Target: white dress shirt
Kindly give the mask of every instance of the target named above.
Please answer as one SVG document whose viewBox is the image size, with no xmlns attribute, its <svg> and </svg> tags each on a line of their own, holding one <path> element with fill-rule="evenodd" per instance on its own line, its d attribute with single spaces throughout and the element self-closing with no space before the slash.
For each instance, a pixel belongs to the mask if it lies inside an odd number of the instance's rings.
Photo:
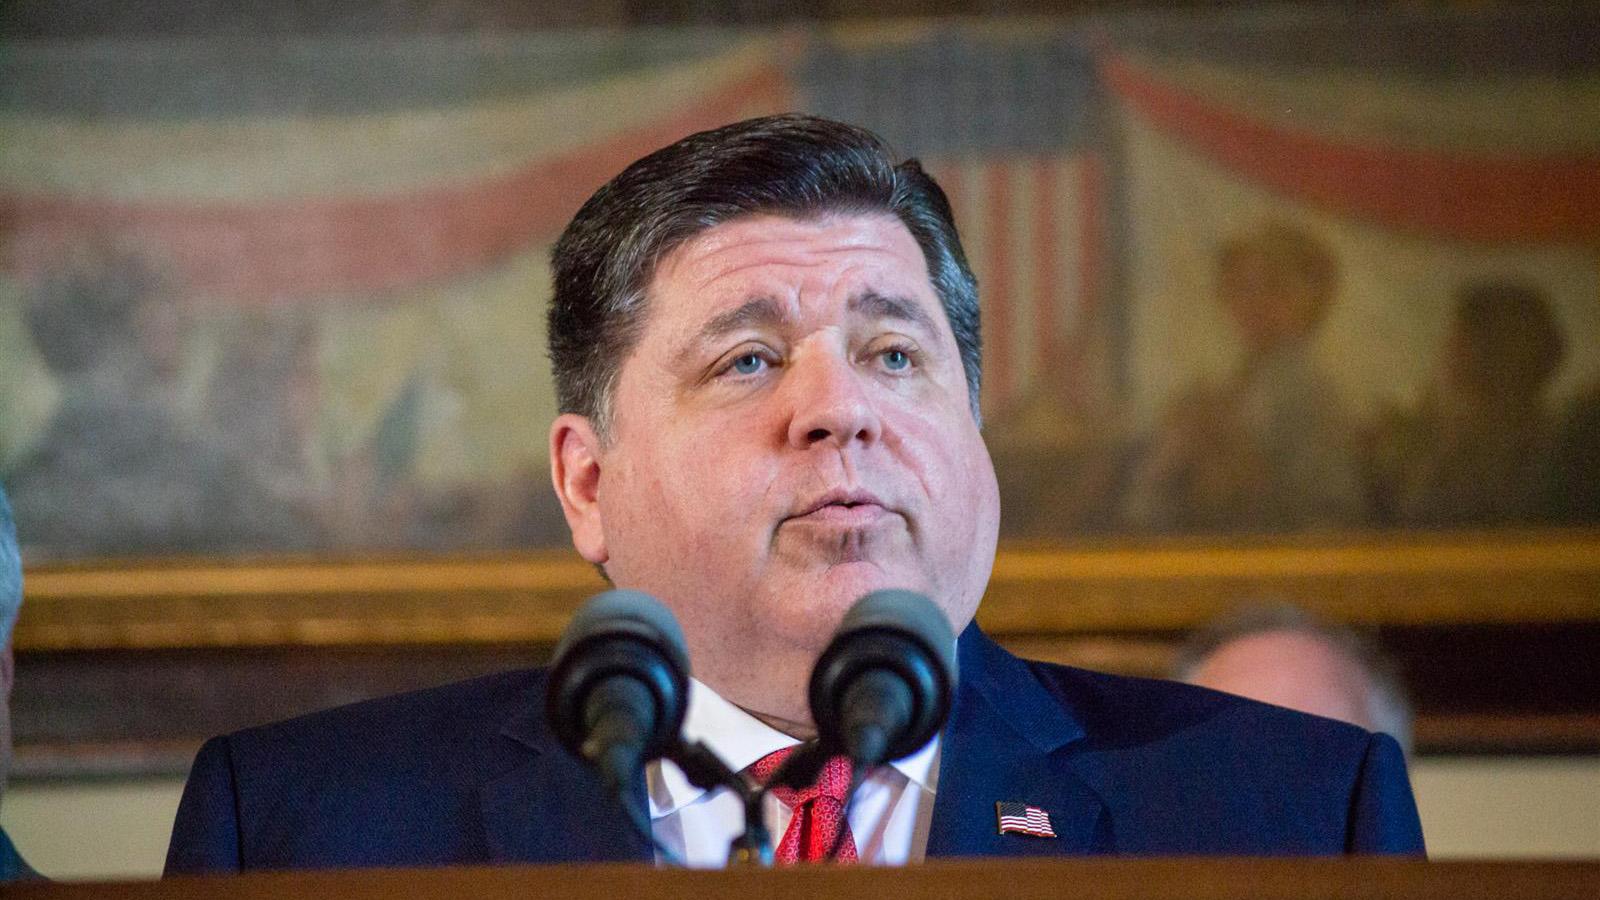
<svg viewBox="0 0 1600 900">
<path fill-rule="evenodd" d="M 848 818 L 861 863 L 892 865 L 921 861 L 926 847 L 938 772 L 939 740 L 937 734 L 924 748 L 903 759 L 877 768 L 862 782 L 851 803 Z M 691 784 L 676 765 L 667 760 L 650 763 L 646 772 L 652 829 L 656 840 L 691 867 L 718 868 L 725 866 L 730 842 L 743 833 L 743 803 L 725 787 L 708 792 Z M 692 680 L 683 734 L 688 741 L 703 740 L 732 770 L 741 771 L 769 753 L 800 743 L 797 739 L 772 728 L 726 700 L 698 680 Z M 764 812 L 774 846 L 780 842 L 793 812 L 769 793 L 765 799 Z"/>
</svg>

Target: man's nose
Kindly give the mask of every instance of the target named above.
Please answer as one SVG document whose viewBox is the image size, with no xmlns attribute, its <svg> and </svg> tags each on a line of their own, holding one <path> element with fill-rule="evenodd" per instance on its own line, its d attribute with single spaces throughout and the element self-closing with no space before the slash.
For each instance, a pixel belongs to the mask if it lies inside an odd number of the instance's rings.
<svg viewBox="0 0 1600 900">
<path fill-rule="evenodd" d="M 789 371 L 792 409 L 788 434 L 789 444 L 798 449 L 807 449 L 822 441 L 842 448 L 853 441 L 874 442 L 880 437 L 881 423 L 865 374 L 846 357 L 834 353 L 820 353 L 802 361 L 798 359 Z"/>
</svg>

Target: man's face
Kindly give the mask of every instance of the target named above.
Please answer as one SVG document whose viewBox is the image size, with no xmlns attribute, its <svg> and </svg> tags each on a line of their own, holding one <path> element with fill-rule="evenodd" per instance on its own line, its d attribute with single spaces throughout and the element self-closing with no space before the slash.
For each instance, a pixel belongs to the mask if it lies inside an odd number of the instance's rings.
<svg viewBox="0 0 1600 900">
<path fill-rule="evenodd" d="M 992 465 L 973 416 L 958 349 L 916 242 L 894 217 L 844 216 L 807 221 L 762 215 L 714 227 L 665 257 L 648 291 L 646 323 L 615 385 L 609 441 L 594 444 L 594 508 L 580 508 L 562 491 L 577 548 L 621 586 L 644 590 L 666 601 L 684 624 L 696 673 L 736 701 L 759 706 L 764 698 L 738 695 L 769 666 L 809 667 L 855 599 L 878 587 L 910 588 L 933 598 L 958 630 L 971 620 L 991 570 L 998 526 L 998 497 Z M 551 436 L 557 458 L 577 433 L 558 420 Z M 558 463 L 557 488 L 574 467 Z"/>
</svg>

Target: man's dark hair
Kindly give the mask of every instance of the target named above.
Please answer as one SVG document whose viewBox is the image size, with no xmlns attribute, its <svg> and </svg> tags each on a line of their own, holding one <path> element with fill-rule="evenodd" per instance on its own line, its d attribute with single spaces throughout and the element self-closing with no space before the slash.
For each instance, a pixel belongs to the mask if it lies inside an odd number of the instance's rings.
<svg viewBox="0 0 1600 900">
<path fill-rule="evenodd" d="M 564 231 L 553 251 L 554 296 L 549 316 L 549 348 L 560 410 L 588 416 L 603 437 L 608 431 L 612 393 L 619 369 L 640 333 L 647 307 L 645 292 L 662 258 L 706 229 L 746 216 L 769 213 L 805 219 L 834 214 L 882 214 L 896 216 L 918 243 L 959 348 L 973 411 L 977 416 L 981 371 L 981 345 L 977 287 L 961 246 L 947 197 L 915 159 L 895 164 L 885 143 L 864 129 L 814 116 L 784 115 L 749 120 L 691 135 L 635 162 L 592 195 Z"/>
</svg>

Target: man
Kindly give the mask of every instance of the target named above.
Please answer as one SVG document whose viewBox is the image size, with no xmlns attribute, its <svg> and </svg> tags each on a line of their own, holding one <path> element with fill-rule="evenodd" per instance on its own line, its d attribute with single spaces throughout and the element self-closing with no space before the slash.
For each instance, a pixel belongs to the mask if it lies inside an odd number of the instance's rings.
<svg viewBox="0 0 1600 900">
<path fill-rule="evenodd" d="M 1411 747 L 1412 715 L 1409 701 L 1391 662 L 1352 630 L 1324 623 L 1295 605 L 1283 603 L 1246 606 L 1220 618 L 1195 633 L 1180 649 L 1173 665 L 1173 676 L 1185 682 L 1345 722 L 1392 736 L 1409 756 Z"/>
<path fill-rule="evenodd" d="M 978 424 L 979 355 L 977 298 L 944 195 L 914 161 L 895 165 L 874 136 L 846 125 L 804 117 L 775 117 L 693 135 L 632 165 L 584 204 L 555 248 L 550 344 L 562 412 L 551 428 L 552 476 L 578 550 L 618 585 L 654 593 L 682 620 L 697 680 L 685 732 L 707 740 L 731 767 L 759 772 L 812 729 L 804 689 L 812 664 L 850 604 L 875 587 L 913 588 L 935 600 L 958 631 L 961 679 L 948 726 L 934 744 L 867 777 L 836 847 L 842 856 L 887 863 L 959 855 L 1421 851 L 1421 838 L 1398 750 L 1387 737 L 1174 684 L 1126 680 L 1016 660 L 969 625 L 990 574 L 998 529 L 997 487 Z M 651 860 L 652 850 L 578 761 L 561 750 L 539 713 L 545 680 L 540 671 L 512 673 L 214 739 L 199 755 L 176 822 L 168 871 L 520 861 Z M 700 794 L 671 767 L 657 764 L 633 787 L 664 850 L 698 864 L 719 864 L 737 818 L 725 793 Z M 834 796 L 778 802 L 772 829 L 797 860 L 816 855 L 813 837 L 843 816 Z M 1024 824 L 1004 828 L 997 804 L 1013 804 Z"/>
<path fill-rule="evenodd" d="M 0 645 L 4 645 L 0 652 L 0 794 L 2 796 L 12 757 L 12 739 L 9 702 L 14 681 L 14 658 L 11 638 L 22 600 L 22 575 L 18 543 L 11 510 L 4 491 L 0 488 Z M 36 878 L 37 874 L 22 858 L 4 831 L 0 829 L 0 882 Z"/>
</svg>

